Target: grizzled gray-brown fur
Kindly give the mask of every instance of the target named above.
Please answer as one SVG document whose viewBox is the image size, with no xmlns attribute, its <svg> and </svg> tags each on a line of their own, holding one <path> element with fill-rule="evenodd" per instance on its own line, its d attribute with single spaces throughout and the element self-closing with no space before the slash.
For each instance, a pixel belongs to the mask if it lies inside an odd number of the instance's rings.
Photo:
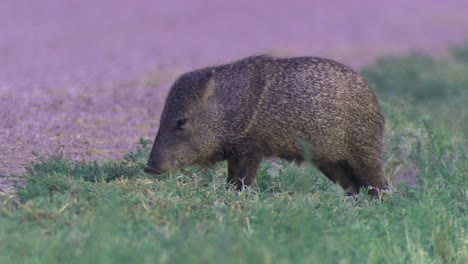
<svg viewBox="0 0 468 264">
<path fill-rule="evenodd" d="M 381 157 L 383 145 L 384 118 L 375 95 L 362 77 L 348 67 L 330 60 L 314 57 L 280 58 L 268 56 L 252 56 L 230 64 L 201 69 L 186 73 L 175 81 L 166 100 L 158 132 L 145 171 L 152 174 L 160 174 L 191 165 L 209 166 L 223 160 L 228 160 L 228 183 L 235 184 L 238 190 L 253 184 L 260 164 L 264 158 L 276 156 L 287 160 L 300 162 L 304 160 L 304 146 L 310 146 L 311 160 L 324 175 L 334 182 L 338 183 L 350 194 L 358 194 L 360 187 L 371 187 L 369 193 L 376 195 L 379 189 L 387 189 L 387 181 L 383 172 Z"/>
</svg>

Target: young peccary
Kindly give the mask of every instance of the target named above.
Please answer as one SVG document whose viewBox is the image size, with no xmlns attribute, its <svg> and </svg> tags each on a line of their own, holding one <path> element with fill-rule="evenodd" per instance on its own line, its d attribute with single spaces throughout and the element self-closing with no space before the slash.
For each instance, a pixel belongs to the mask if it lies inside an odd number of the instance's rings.
<svg viewBox="0 0 468 264">
<path fill-rule="evenodd" d="M 210 166 L 221 160 L 228 160 L 228 183 L 236 185 L 238 190 L 253 183 L 262 159 L 275 156 L 292 161 L 303 162 L 305 150 L 310 152 L 310 159 L 322 173 L 334 182 L 338 183 L 350 194 L 358 194 L 360 187 L 369 187 L 369 194 L 376 195 L 380 189 L 387 189 L 387 182 L 383 172 L 381 158 L 383 142 L 384 118 L 375 96 L 362 77 L 348 67 L 330 60 L 314 57 L 280 58 L 268 56 L 252 56 L 230 64 L 201 69 L 184 74 L 175 81 L 166 100 L 159 127 L 149 159 L 144 171 L 151 174 L 160 174 L 190 165 Z"/>
</svg>

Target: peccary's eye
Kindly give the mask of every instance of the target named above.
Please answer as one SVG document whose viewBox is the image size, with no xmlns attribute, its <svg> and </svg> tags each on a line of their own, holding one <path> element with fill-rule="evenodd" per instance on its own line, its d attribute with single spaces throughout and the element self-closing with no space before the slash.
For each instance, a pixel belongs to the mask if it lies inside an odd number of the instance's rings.
<svg viewBox="0 0 468 264">
<path fill-rule="evenodd" d="M 177 121 L 176 129 L 177 128 L 179 130 L 184 130 L 183 126 L 184 126 L 187 121 L 186 117 L 185 119 L 181 119 Z"/>
</svg>

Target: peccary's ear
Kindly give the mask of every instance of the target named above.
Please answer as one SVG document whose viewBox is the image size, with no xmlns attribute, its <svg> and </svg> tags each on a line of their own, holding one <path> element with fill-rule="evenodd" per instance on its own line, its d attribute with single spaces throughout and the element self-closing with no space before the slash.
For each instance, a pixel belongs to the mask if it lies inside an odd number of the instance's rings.
<svg viewBox="0 0 468 264">
<path fill-rule="evenodd" d="M 201 101 L 204 102 L 208 99 L 215 94 L 216 86 L 216 74 L 214 68 L 209 74 L 208 80 L 206 83 L 205 90 L 204 88 L 203 94 L 201 97 Z"/>
</svg>

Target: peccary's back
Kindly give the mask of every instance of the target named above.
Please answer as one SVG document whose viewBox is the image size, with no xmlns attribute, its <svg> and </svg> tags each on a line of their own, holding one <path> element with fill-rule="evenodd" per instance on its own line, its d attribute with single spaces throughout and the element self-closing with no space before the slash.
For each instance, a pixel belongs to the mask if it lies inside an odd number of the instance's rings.
<svg viewBox="0 0 468 264">
<path fill-rule="evenodd" d="M 357 144 L 364 146 L 376 144 L 381 146 L 384 120 L 374 94 L 363 79 L 357 73 L 343 65 L 333 61 L 312 57 L 290 58 L 282 58 L 260 57 L 261 63 L 257 73 L 261 81 L 256 82 L 262 84 L 256 104 L 247 127 L 244 131 L 247 136 L 255 138 L 261 145 L 267 153 L 289 159 L 297 159 L 304 153 L 299 143 L 302 139 L 310 144 L 315 158 L 323 157 L 336 159 L 347 158 L 351 149 Z"/>
</svg>

